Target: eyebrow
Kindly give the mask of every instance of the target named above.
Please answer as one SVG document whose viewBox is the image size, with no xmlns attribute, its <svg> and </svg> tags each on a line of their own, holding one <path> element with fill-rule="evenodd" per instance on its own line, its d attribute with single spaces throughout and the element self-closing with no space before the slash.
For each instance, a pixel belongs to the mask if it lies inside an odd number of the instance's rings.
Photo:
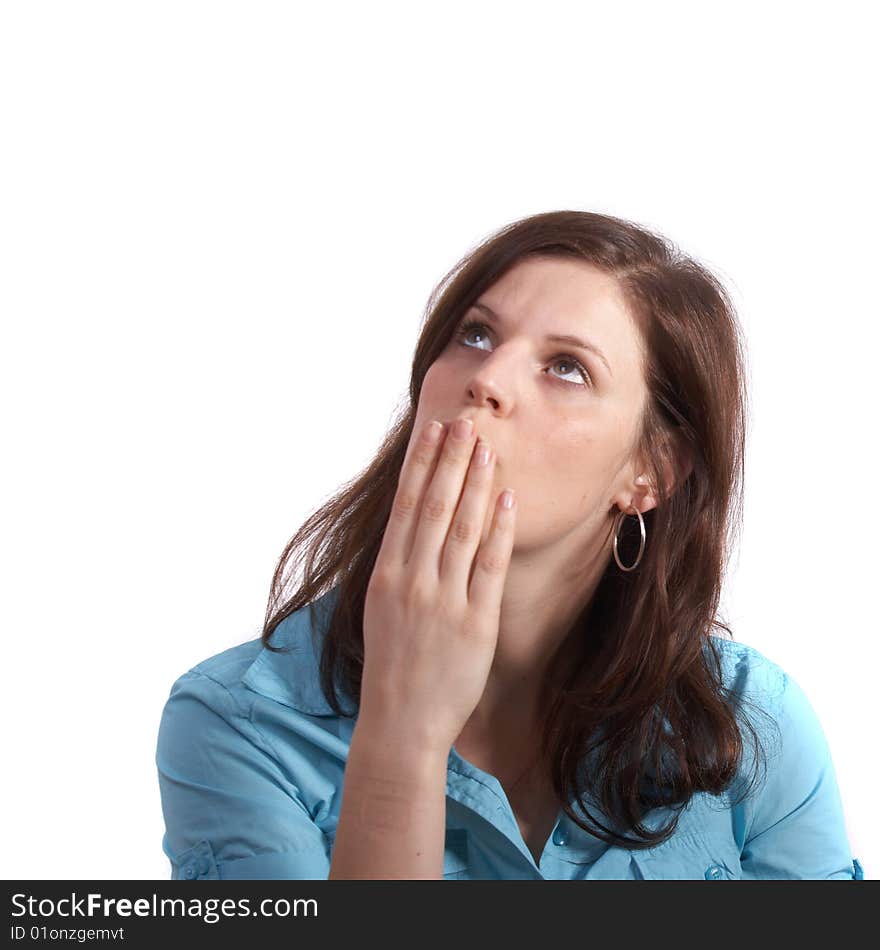
<svg viewBox="0 0 880 950">
<path fill-rule="evenodd" d="M 603 362 L 609 373 L 613 378 L 613 373 L 607 359 L 603 353 L 596 345 L 572 335 L 566 334 L 549 334 L 544 337 L 548 341 L 566 344 L 585 350 L 593 354 Z M 489 318 L 494 321 L 503 322 L 501 317 L 487 305 L 478 301 L 471 306 L 481 311 Z"/>
</svg>

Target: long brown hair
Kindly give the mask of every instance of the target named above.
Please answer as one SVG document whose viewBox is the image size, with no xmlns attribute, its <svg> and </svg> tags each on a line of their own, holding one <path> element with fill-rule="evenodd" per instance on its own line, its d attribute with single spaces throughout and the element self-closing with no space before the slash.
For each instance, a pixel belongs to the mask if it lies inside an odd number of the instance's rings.
<svg viewBox="0 0 880 950">
<path fill-rule="evenodd" d="M 290 614 L 337 588 L 320 662 L 321 687 L 336 715 L 356 715 L 341 708 L 337 685 L 358 705 L 363 663 L 363 610 L 366 592 L 390 512 L 426 372 L 448 344 L 459 321 L 471 304 L 524 256 L 555 256 L 584 261 L 615 277 L 645 344 L 644 373 L 649 393 L 636 440 L 659 492 L 656 507 L 643 514 L 648 541 L 637 569 L 624 573 L 611 558 L 593 597 L 569 631 L 582 644 L 581 661 L 547 677 L 543 748 L 553 787 L 571 820 L 608 843 L 637 849 L 657 845 L 675 833 L 679 812 L 697 791 L 719 794 L 733 786 L 743 759 L 742 703 L 732 703 L 722 682 L 721 659 L 713 627 L 732 637 L 730 627 L 716 618 L 724 569 L 741 525 L 747 410 L 745 347 L 734 306 L 719 279 L 666 238 L 632 222 L 598 213 L 563 210 L 529 216 L 505 226 L 472 249 L 446 274 L 429 298 L 413 360 L 408 405 L 395 421 L 371 464 L 310 516 L 286 546 L 274 572 L 262 639 L 268 649 L 273 631 Z M 623 519 L 618 548 L 623 564 L 632 564 L 640 540 L 636 518 Z M 686 478 L 667 480 L 670 451 L 685 451 L 691 466 Z M 671 809 L 670 821 L 654 831 L 642 821 L 658 805 Z M 591 814 L 583 796 L 593 796 L 613 826 L 609 828 Z M 574 815 L 568 803 L 573 793 L 591 824 Z M 290 593 L 291 576 L 304 563 L 303 577 Z M 745 718 L 743 722 L 759 748 L 758 734 Z"/>
</svg>

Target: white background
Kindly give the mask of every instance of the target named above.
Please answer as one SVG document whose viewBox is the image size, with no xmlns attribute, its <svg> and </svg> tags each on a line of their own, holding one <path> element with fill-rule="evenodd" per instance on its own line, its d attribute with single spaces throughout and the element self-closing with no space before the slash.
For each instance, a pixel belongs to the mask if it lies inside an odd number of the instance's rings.
<svg viewBox="0 0 880 950">
<path fill-rule="evenodd" d="M 659 229 L 716 271 L 732 290 L 747 335 L 752 407 L 747 462 L 745 528 L 722 604 L 736 636 L 782 665 L 810 696 L 833 750 L 853 851 L 871 878 L 880 870 L 876 799 L 877 347 L 877 69 L 868 3 L 654 4 L 476 2 L 329 4 L 150 2 L 6 2 L 0 12 L 0 236 L 3 430 L 2 597 L 5 834 L 0 873 L 5 879 L 168 879 L 154 751 L 160 713 L 173 680 L 194 663 L 260 633 L 272 569 L 285 543 L 310 512 L 371 459 L 405 390 L 423 309 L 433 285 L 475 242 L 518 216 L 562 207 L 618 214 Z"/>
</svg>

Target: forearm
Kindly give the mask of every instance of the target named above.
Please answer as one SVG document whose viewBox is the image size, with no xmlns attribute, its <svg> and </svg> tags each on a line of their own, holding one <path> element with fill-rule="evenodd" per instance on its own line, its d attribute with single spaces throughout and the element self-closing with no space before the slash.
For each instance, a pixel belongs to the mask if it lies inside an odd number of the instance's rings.
<svg viewBox="0 0 880 950">
<path fill-rule="evenodd" d="M 332 855 L 329 879 L 442 879 L 445 836 L 446 782 L 448 750 L 444 753 L 442 745 L 433 747 L 404 739 L 387 723 L 359 718 L 352 736 L 345 772 L 339 820 Z"/>
</svg>

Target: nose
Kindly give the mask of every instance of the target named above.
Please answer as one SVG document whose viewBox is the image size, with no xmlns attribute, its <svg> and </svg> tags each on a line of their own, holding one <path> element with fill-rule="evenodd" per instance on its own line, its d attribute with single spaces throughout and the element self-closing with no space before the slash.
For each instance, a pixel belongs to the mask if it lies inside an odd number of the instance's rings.
<svg viewBox="0 0 880 950">
<path fill-rule="evenodd" d="M 478 407 L 482 407 L 478 412 L 484 411 L 496 415 L 503 409 L 509 409 L 508 403 L 515 389 L 515 369 L 506 361 L 507 355 L 501 356 L 500 348 L 486 356 L 479 367 L 474 370 L 468 381 L 467 388 L 468 398 Z"/>
<path fill-rule="evenodd" d="M 488 406 L 495 414 L 508 401 L 501 386 L 497 381 L 497 377 L 485 374 L 481 371 L 477 376 L 472 377 L 468 386 L 468 397 L 476 406 Z"/>
</svg>

